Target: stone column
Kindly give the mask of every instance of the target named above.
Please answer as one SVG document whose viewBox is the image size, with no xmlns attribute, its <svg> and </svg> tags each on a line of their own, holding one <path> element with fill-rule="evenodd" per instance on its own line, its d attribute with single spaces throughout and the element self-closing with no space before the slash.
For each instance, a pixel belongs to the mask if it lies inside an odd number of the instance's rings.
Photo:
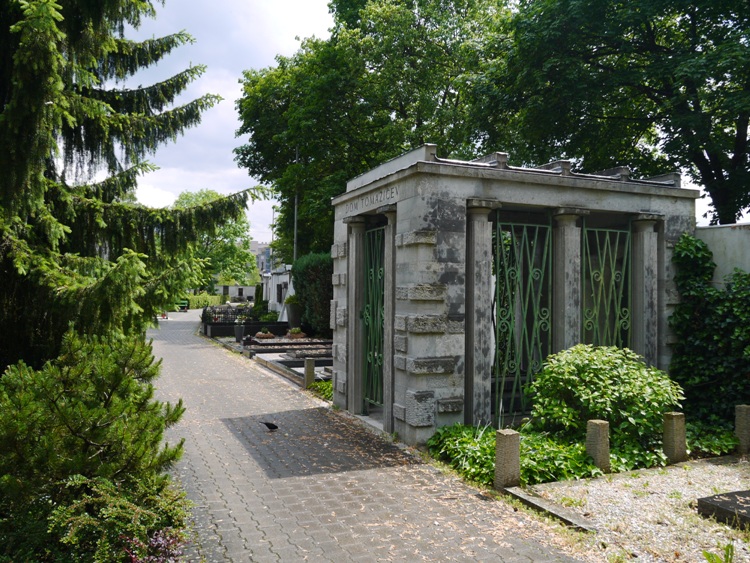
<svg viewBox="0 0 750 563">
<path fill-rule="evenodd" d="M 593 458 L 595 465 L 605 473 L 609 473 L 611 469 L 610 462 L 609 422 L 601 420 L 589 420 L 587 423 L 586 448 L 586 453 Z"/>
<path fill-rule="evenodd" d="M 581 294 L 582 288 L 581 229 L 577 224 L 578 218 L 589 213 L 585 209 L 558 209 L 554 215 L 555 223 L 553 267 L 553 306 L 552 349 L 553 353 L 569 348 L 581 342 Z"/>
<path fill-rule="evenodd" d="M 671 412 L 664 414 L 663 427 L 663 448 L 669 464 L 676 464 L 687 460 L 686 429 L 685 415 L 683 413 Z"/>
<path fill-rule="evenodd" d="M 735 434 L 737 437 L 739 442 L 738 447 L 738 453 L 741 455 L 747 455 L 750 450 L 750 405 L 735 405 Z"/>
<path fill-rule="evenodd" d="M 500 490 L 510 487 L 514 487 L 520 485 L 520 434 L 514 430 L 506 429 L 496 431 L 496 452 L 495 465 L 494 488 Z"/>
<path fill-rule="evenodd" d="M 465 346 L 466 350 L 464 412 L 465 422 L 470 425 L 483 426 L 492 422 L 491 383 L 495 344 L 492 317 L 492 225 L 489 221 L 489 212 L 501 206 L 497 201 L 472 199 L 467 202 L 467 209 L 466 292 Z"/>
<path fill-rule="evenodd" d="M 635 352 L 643 356 L 647 364 L 656 366 L 658 350 L 658 234 L 653 230 L 660 216 L 654 215 L 640 215 L 633 221 L 632 248 L 632 288 L 630 346 Z"/>
<path fill-rule="evenodd" d="M 344 220 L 348 224 L 347 311 L 347 410 L 354 414 L 363 414 L 363 354 L 364 332 L 360 314 L 364 306 L 364 290 L 365 284 L 363 278 L 365 254 L 365 221 L 363 217 L 354 217 Z"/>
<path fill-rule="evenodd" d="M 388 220 L 385 230 L 384 241 L 384 329 L 383 356 L 383 430 L 387 433 L 394 433 L 393 411 L 395 375 L 394 366 L 394 357 L 395 353 L 394 342 L 395 332 L 394 328 L 396 283 L 395 274 L 395 252 L 396 222 L 396 204 L 377 209 L 377 212 L 386 216 Z"/>
</svg>

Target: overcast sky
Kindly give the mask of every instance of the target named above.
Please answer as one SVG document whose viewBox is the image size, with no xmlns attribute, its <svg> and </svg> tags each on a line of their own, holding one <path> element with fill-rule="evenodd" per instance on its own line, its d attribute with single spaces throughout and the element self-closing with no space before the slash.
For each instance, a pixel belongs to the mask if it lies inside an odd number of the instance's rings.
<svg viewBox="0 0 750 563">
<path fill-rule="evenodd" d="M 206 73 L 189 87 L 182 100 L 186 101 L 207 93 L 220 94 L 225 100 L 204 114 L 200 125 L 191 129 L 175 143 L 170 143 L 148 159 L 161 169 L 140 178 L 137 196 L 140 202 L 151 207 L 170 206 L 181 192 L 211 189 L 223 194 L 230 194 L 257 185 L 257 181 L 236 165 L 232 151 L 246 140 L 234 137 L 239 124 L 235 103 L 241 93 L 240 79 L 244 70 L 275 66 L 276 55 L 290 56 L 300 47 L 299 39 L 310 37 L 328 37 L 333 20 L 328 11 L 328 0 L 220 0 L 213 2 L 202 0 L 167 0 L 163 7 L 157 3 L 158 18 L 144 22 L 141 28 L 128 36 L 135 39 L 166 35 L 186 29 L 195 39 L 195 43 L 175 49 L 169 57 L 155 68 L 136 77 L 135 83 L 144 85 L 164 79 L 192 65 L 203 64 L 208 66 Z M 271 242 L 272 202 L 256 202 L 248 211 L 253 239 L 262 242 Z"/>
</svg>

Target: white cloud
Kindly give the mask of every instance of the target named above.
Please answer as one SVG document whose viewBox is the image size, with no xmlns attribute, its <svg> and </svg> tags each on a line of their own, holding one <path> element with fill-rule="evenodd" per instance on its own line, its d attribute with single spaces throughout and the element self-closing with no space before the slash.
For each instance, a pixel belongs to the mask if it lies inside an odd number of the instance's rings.
<svg viewBox="0 0 750 563">
<path fill-rule="evenodd" d="M 171 34 L 184 29 L 195 38 L 196 43 L 178 48 L 157 66 L 141 73 L 131 81 L 131 86 L 144 85 L 164 79 L 192 65 L 204 64 L 208 67 L 206 73 L 189 86 L 178 102 L 183 103 L 207 93 L 220 94 L 225 100 L 204 114 L 200 125 L 188 131 L 174 143 L 166 145 L 148 159 L 161 169 L 140 179 L 136 198 L 144 204 L 155 207 L 170 206 L 181 192 L 211 189 L 223 194 L 231 194 L 258 184 L 234 163 L 233 149 L 242 144 L 242 139 L 235 138 L 235 132 L 240 125 L 234 104 L 241 94 L 240 80 L 243 70 L 264 68 L 275 65 L 276 55 L 290 56 L 300 47 L 299 39 L 315 36 L 326 38 L 333 19 L 328 11 L 328 0 L 222 0 L 212 3 L 199 0 L 167 0 L 165 7 L 157 6 L 157 19 L 145 21 L 140 29 L 127 36 L 137 39 Z M 273 202 L 254 202 L 248 211 L 253 238 L 261 242 L 270 242 Z"/>
</svg>

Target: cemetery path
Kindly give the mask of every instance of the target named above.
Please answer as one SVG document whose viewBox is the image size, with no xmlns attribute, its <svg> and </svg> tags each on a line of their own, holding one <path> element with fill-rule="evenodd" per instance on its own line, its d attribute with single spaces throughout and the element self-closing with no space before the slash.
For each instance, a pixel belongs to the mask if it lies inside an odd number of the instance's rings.
<svg viewBox="0 0 750 563">
<path fill-rule="evenodd" d="M 194 505 L 195 540 L 187 550 L 186 561 L 226 562 L 267 561 L 458 561 L 551 562 L 594 561 L 572 551 L 570 539 L 545 523 L 502 502 L 497 501 L 379 437 L 348 416 L 336 412 L 281 377 L 199 335 L 198 312 L 174 313 L 150 334 L 156 356 L 162 358 L 162 374 L 157 383 L 159 399 L 175 402 L 182 397 L 187 409 L 182 421 L 167 434 L 170 443 L 185 438 L 185 454 L 174 470 Z M 269 431 L 262 421 L 275 423 L 279 430 Z"/>
</svg>

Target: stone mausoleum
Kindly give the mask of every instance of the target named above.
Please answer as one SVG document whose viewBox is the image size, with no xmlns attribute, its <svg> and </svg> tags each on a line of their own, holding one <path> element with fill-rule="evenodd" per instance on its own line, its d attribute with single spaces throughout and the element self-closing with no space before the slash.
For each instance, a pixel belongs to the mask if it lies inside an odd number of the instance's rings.
<svg viewBox="0 0 750 563">
<path fill-rule="evenodd" d="M 346 193 L 335 199 L 334 265 L 331 322 L 334 333 L 334 404 L 353 413 L 366 416 L 410 445 L 425 442 L 438 427 L 459 422 L 508 426 L 529 411 L 522 389 L 549 354 L 582 343 L 628 347 L 642 355 L 648 363 L 664 369 L 670 361 L 668 314 L 678 298 L 672 281 L 671 250 L 682 232 L 694 232 L 696 190 L 681 188 L 679 174 L 634 180 L 626 167 L 586 175 L 572 172 L 569 161 L 556 161 L 536 169 L 508 167 L 506 153 L 496 153 L 472 162 L 438 159 L 435 145 L 426 145 L 349 181 Z"/>
</svg>

